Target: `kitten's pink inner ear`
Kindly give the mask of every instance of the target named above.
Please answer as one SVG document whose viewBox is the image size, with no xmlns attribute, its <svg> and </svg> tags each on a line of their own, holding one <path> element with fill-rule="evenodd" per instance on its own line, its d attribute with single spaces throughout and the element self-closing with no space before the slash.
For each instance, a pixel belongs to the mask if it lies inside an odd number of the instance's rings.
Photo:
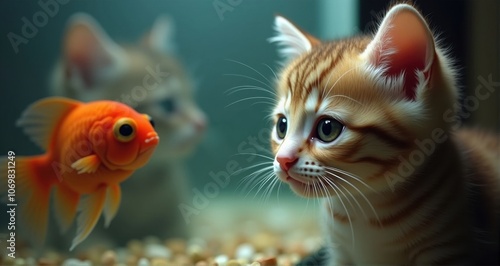
<svg viewBox="0 0 500 266">
<path fill-rule="evenodd" d="M 392 14 L 388 23 L 383 23 L 382 36 L 380 40 L 382 49 L 375 49 L 374 53 L 375 65 L 387 63 L 387 69 L 386 74 L 389 76 L 396 76 L 405 73 L 404 92 L 407 98 L 413 100 L 416 98 L 416 88 L 418 81 L 415 71 L 418 70 L 423 71 L 426 78 L 429 78 L 431 67 L 435 54 L 433 38 L 425 23 L 415 10 L 402 9 L 404 10 L 398 10 L 396 14 Z"/>
<path fill-rule="evenodd" d="M 104 49 L 97 38 L 97 36 L 85 25 L 76 25 L 71 28 L 66 37 L 64 45 L 64 49 L 65 57 L 72 66 L 76 66 L 86 86 L 91 86 L 93 77 L 92 69 L 97 64 L 105 65 L 110 63 L 110 58 L 105 54 Z"/>
</svg>

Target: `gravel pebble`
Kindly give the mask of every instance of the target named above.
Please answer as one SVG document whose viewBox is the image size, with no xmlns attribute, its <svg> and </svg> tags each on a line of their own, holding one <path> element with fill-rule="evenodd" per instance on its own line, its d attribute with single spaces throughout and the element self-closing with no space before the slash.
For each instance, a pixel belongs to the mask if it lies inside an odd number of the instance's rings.
<svg viewBox="0 0 500 266">
<path fill-rule="evenodd" d="M 258 260 L 258 262 L 259 262 L 261 266 L 276 266 L 278 265 L 277 260 L 275 257 L 269 257 L 262 259 Z"/>
<path fill-rule="evenodd" d="M 187 248 L 187 244 L 185 240 L 181 239 L 170 239 L 166 241 L 165 240 L 165 245 L 175 254 L 183 254 L 185 253 Z"/>
<path fill-rule="evenodd" d="M 92 264 L 91 262 L 87 260 L 83 261 L 76 259 L 70 258 L 72 259 L 68 259 L 63 262 L 62 266 L 92 266 Z"/>
<path fill-rule="evenodd" d="M 148 244 L 145 248 L 145 256 L 151 258 L 160 258 L 167 259 L 171 257 L 172 252 L 166 247 L 162 245 L 158 244 Z"/>
<path fill-rule="evenodd" d="M 115 252 L 110 250 L 108 250 L 103 253 L 101 257 L 101 264 L 104 266 L 114 266 L 116 263 L 117 265 L 117 256 Z"/>
<path fill-rule="evenodd" d="M 229 260 L 228 256 L 224 255 L 220 255 L 216 256 L 214 260 L 217 265 L 220 266 L 227 266 L 227 263 Z"/>
<path fill-rule="evenodd" d="M 255 254 L 255 250 L 253 246 L 252 245 L 248 243 L 245 243 L 240 245 L 236 248 L 236 252 L 235 257 L 238 259 L 245 259 L 250 260 L 253 256 Z"/>
<path fill-rule="evenodd" d="M 229 260 L 226 265 L 227 266 L 242 266 L 242 265 L 239 261 L 235 260 Z"/>
<path fill-rule="evenodd" d="M 137 261 L 137 266 L 150 266 L 150 263 L 148 259 L 146 258 L 142 258 Z"/>
</svg>

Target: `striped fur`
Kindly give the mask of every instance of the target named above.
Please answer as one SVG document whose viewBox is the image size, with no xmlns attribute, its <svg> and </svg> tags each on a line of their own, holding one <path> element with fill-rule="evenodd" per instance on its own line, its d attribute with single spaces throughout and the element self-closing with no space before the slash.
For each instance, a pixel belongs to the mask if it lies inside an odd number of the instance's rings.
<svg viewBox="0 0 500 266">
<path fill-rule="evenodd" d="M 498 137 L 472 130 L 451 131 L 450 124 L 443 120 L 443 113 L 454 109 L 457 93 L 453 68 L 443 49 L 437 46 L 425 21 L 415 8 L 406 4 L 399 4 L 390 9 L 375 36 L 356 37 L 323 44 L 281 17 L 276 20 L 277 37 L 271 39 L 285 48 L 281 51 L 288 59 L 277 83 L 278 103 L 274 110 L 276 129 L 272 134 L 272 149 L 275 155 L 274 170 L 277 177 L 290 185 L 293 191 L 305 197 L 324 197 L 324 226 L 328 232 L 331 251 L 331 264 L 491 264 L 498 263 L 500 210 L 500 169 L 498 165 L 500 153 Z M 339 121 L 344 127 L 337 138 L 330 142 L 321 140 L 318 129 L 323 118 Z M 282 138 L 278 133 L 282 120 L 286 117 L 286 135 Z"/>
</svg>

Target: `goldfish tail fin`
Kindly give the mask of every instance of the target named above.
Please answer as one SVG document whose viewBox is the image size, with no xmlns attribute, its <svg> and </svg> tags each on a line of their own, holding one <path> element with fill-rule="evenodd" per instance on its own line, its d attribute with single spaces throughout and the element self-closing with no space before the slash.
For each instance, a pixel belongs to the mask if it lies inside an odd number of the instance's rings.
<svg viewBox="0 0 500 266">
<path fill-rule="evenodd" d="M 45 239 L 47 229 L 49 210 L 51 188 L 53 184 L 50 177 L 46 175 L 46 159 L 43 155 L 41 156 L 17 157 L 13 158 L 7 157 L 0 158 L 0 168 L 2 179 L 5 178 L 8 180 L 1 180 L 3 184 L 8 184 L 5 191 L 0 192 L 6 194 L 7 206 L 10 210 L 20 210 L 16 213 L 19 217 L 21 228 L 36 246 L 42 246 Z M 15 170 L 10 172 L 10 176 L 8 170 Z"/>
<path fill-rule="evenodd" d="M 80 195 L 67 187 L 62 185 L 57 185 L 55 191 L 54 196 L 54 200 L 56 217 L 58 221 L 61 228 L 61 232 L 63 233 L 67 231 L 71 225 L 74 219 L 77 212 L 77 209 L 80 198 Z"/>
<path fill-rule="evenodd" d="M 105 227 L 109 227 L 110 223 L 115 216 L 118 210 L 120 204 L 121 198 L 121 189 L 119 185 L 112 185 L 114 186 L 109 186 L 107 189 L 106 200 L 105 204 L 104 209 Z"/>
<path fill-rule="evenodd" d="M 71 246 L 70 251 L 74 249 L 77 245 L 87 238 L 95 226 L 103 210 L 105 203 L 107 191 L 107 186 L 102 186 L 94 193 L 89 195 L 82 199 L 78 207 L 79 213 L 77 220 L 77 234 L 73 241 Z"/>
</svg>

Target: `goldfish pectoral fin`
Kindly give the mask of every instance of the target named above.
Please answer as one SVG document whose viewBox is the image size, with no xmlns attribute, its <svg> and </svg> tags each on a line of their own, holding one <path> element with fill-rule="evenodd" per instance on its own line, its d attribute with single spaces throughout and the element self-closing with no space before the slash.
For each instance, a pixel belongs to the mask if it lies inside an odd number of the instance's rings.
<svg viewBox="0 0 500 266">
<path fill-rule="evenodd" d="M 29 106 L 23 113 L 20 118 L 16 123 L 16 124 L 24 129 L 24 131 L 30 138 L 34 142 L 40 147 L 46 151 L 53 135 L 62 119 L 72 110 L 83 103 L 76 101 L 60 97 L 50 97 L 38 101 Z"/>
<path fill-rule="evenodd" d="M 58 221 L 61 228 L 61 232 L 63 233 L 67 231 L 71 225 L 73 221 L 76 214 L 79 201 L 80 195 L 69 188 L 62 185 L 57 185 L 55 191 L 54 198 L 56 217 Z"/>
<path fill-rule="evenodd" d="M 121 198 L 121 189 L 119 185 L 108 186 L 107 191 L 106 200 L 105 204 L 104 209 L 105 227 L 108 227 L 110 223 L 115 216 L 118 210 L 120 204 Z"/>
<path fill-rule="evenodd" d="M 74 249 L 77 245 L 87 238 L 95 226 L 103 210 L 106 197 L 106 193 L 107 187 L 102 185 L 96 192 L 87 196 L 81 200 L 78 208 L 79 212 L 77 220 L 77 234 L 73 241 L 71 246 L 70 251 Z"/>
<path fill-rule="evenodd" d="M 71 165 L 72 168 L 78 171 L 78 174 L 87 173 L 94 173 L 98 168 L 101 162 L 98 156 L 94 154 L 81 158 L 72 164 Z"/>
</svg>

